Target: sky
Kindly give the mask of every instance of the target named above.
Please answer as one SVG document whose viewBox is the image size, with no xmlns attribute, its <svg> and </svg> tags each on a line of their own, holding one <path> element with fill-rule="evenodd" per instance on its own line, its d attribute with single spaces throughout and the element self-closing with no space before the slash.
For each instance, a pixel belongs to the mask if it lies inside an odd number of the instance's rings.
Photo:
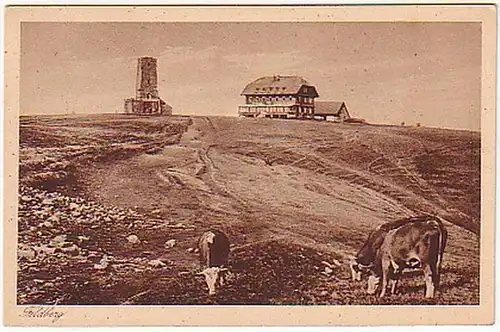
<svg viewBox="0 0 500 332">
<path fill-rule="evenodd" d="M 409 125 L 420 123 L 424 126 L 476 130 L 480 131 L 481 89 L 481 23 L 343 23 L 327 22 L 275 23 L 199 22 L 137 23 L 23 22 L 21 28 L 21 51 L 20 96 L 21 114 L 99 113 L 122 111 L 124 98 L 135 96 L 135 82 L 138 56 L 158 57 L 159 94 L 173 109 L 174 114 L 237 116 L 237 107 L 245 101 L 240 94 L 246 84 L 262 76 L 275 75 L 299 75 L 315 86 L 320 96 L 317 100 L 344 100 L 351 115 L 374 123 L 397 124 L 404 122 Z"/>
</svg>

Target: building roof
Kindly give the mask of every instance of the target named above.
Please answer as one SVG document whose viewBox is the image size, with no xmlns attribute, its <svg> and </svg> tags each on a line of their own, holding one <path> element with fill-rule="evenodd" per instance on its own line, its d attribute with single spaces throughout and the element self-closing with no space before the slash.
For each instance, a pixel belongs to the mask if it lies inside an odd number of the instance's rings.
<svg viewBox="0 0 500 332">
<path fill-rule="evenodd" d="M 315 109 L 314 113 L 318 115 L 329 115 L 338 116 L 343 105 L 345 106 L 347 112 L 347 107 L 346 107 L 344 102 L 342 101 L 315 101 Z"/>
<path fill-rule="evenodd" d="M 248 84 L 244 89 L 241 94 L 244 95 L 272 95 L 293 94 L 297 94 L 304 85 L 311 86 L 305 79 L 299 76 L 287 76 L 275 75 L 273 76 L 265 76 L 258 79 Z M 314 87 L 313 87 L 316 95 L 318 95 Z"/>
</svg>

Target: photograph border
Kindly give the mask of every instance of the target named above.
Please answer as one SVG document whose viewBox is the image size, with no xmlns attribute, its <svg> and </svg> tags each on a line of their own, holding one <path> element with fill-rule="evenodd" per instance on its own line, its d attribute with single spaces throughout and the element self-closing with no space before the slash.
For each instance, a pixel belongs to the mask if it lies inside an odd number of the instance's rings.
<svg viewBox="0 0 500 332">
<path fill-rule="evenodd" d="M 5 11 L 4 94 L 4 234 L 4 324 L 12 326 L 266 326 L 315 326 L 336 325 L 340 326 L 393 325 L 484 325 L 494 323 L 495 215 L 495 152 L 496 106 L 495 102 L 496 86 L 496 7 L 491 5 L 365 5 L 319 6 L 34 6 L 9 6 Z M 480 305 L 473 306 L 257 306 L 46 306 L 53 312 L 61 313 L 61 318 L 45 317 L 31 317 L 25 313 L 32 306 L 16 305 L 17 239 L 17 200 L 19 157 L 19 121 L 20 53 L 20 23 L 25 22 L 311 22 L 482 22 L 481 123 L 481 211 L 480 266 Z"/>
</svg>

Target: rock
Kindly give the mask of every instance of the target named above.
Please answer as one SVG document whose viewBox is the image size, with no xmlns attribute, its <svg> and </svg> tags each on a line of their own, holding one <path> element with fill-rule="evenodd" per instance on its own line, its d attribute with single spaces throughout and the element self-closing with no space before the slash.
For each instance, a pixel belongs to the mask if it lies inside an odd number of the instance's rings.
<svg viewBox="0 0 500 332">
<path fill-rule="evenodd" d="M 199 248 L 196 248 L 194 251 L 194 253 L 198 253 L 199 252 Z"/>
<path fill-rule="evenodd" d="M 30 229 L 30 231 L 34 232 L 37 231 L 37 227 L 35 226 L 31 226 Z"/>
<path fill-rule="evenodd" d="M 62 249 L 64 253 L 70 254 L 72 256 L 77 256 L 79 254 L 80 250 L 80 248 L 76 245 L 74 244 L 69 247 L 65 248 Z"/>
<path fill-rule="evenodd" d="M 56 215 L 53 215 L 47 219 L 49 222 L 53 222 L 55 223 L 59 222 L 59 215 L 55 214 Z"/>
<path fill-rule="evenodd" d="M 54 254 L 56 250 L 56 248 L 47 246 L 48 245 L 42 245 L 38 247 L 35 247 L 35 249 L 39 254 L 44 255 Z"/>
<path fill-rule="evenodd" d="M 165 242 L 165 248 L 168 249 L 174 247 L 176 243 L 176 240 L 174 239 L 172 239 Z"/>
<path fill-rule="evenodd" d="M 161 209 L 156 209 L 152 211 L 151 210 L 151 214 L 160 214 L 162 212 Z"/>
<path fill-rule="evenodd" d="M 136 244 L 140 242 L 139 238 L 135 235 L 131 235 L 127 237 L 127 241 L 132 244 Z"/>
<path fill-rule="evenodd" d="M 67 236 L 65 235 L 59 235 L 55 237 L 51 240 L 51 245 L 55 247 L 62 247 L 66 242 Z"/>
<path fill-rule="evenodd" d="M 47 221 L 44 222 L 38 225 L 41 226 L 49 228 L 52 228 L 53 226 L 51 222 Z"/>
<path fill-rule="evenodd" d="M 326 261 L 324 261 L 320 262 L 324 265 L 325 265 L 330 268 L 331 268 L 335 267 L 330 263 Z"/>
<path fill-rule="evenodd" d="M 334 265 L 339 266 L 337 267 L 341 266 L 341 264 L 338 260 L 334 259 L 333 260 Z"/>
<path fill-rule="evenodd" d="M 53 200 L 51 199 L 44 199 L 42 202 L 43 205 L 49 205 L 53 204 Z"/>
<path fill-rule="evenodd" d="M 78 208 L 79 206 L 79 205 L 73 202 L 72 201 L 69 205 L 69 208 L 73 210 Z"/>
<path fill-rule="evenodd" d="M 20 246 L 22 247 L 18 248 L 18 259 L 22 259 L 33 260 L 36 256 L 36 251 L 31 248 L 27 246 Z"/>
<path fill-rule="evenodd" d="M 31 197 L 27 196 L 21 196 L 21 200 L 25 202 L 29 202 L 33 200 Z"/>
<path fill-rule="evenodd" d="M 324 271 L 326 274 L 330 274 L 334 271 L 332 269 L 327 266 L 328 267 L 325 267 Z"/>
<path fill-rule="evenodd" d="M 186 250 L 190 253 L 194 252 L 196 250 L 193 248 L 189 248 Z"/>
<path fill-rule="evenodd" d="M 97 269 L 106 269 L 109 265 L 109 263 L 107 255 L 104 255 L 103 257 L 98 264 L 94 264 L 94 268 Z"/>
<path fill-rule="evenodd" d="M 161 267 L 166 266 L 166 264 L 160 260 L 156 259 L 158 260 L 151 260 L 147 263 L 150 265 L 154 267 Z"/>
<path fill-rule="evenodd" d="M 322 296 L 326 296 L 328 293 L 329 292 L 325 290 L 321 292 L 320 295 Z"/>
</svg>

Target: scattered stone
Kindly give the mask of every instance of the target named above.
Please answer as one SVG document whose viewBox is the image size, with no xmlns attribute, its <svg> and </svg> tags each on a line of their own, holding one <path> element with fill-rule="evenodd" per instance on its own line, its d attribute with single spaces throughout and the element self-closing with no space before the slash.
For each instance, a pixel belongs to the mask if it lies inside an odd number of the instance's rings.
<svg viewBox="0 0 500 332">
<path fill-rule="evenodd" d="M 43 205 L 49 205 L 53 204 L 53 200 L 49 199 L 44 199 L 42 202 Z"/>
<path fill-rule="evenodd" d="M 328 293 L 329 292 L 325 290 L 321 292 L 320 295 L 322 296 L 326 296 Z"/>
<path fill-rule="evenodd" d="M 196 250 L 193 248 L 188 248 L 187 251 L 190 253 L 192 253 Z"/>
<path fill-rule="evenodd" d="M 156 209 L 152 211 L 151 210 L 151 214 L 160 214 L 162 212 L 161 209 Z"/>
<path fill-rule="evenodd" d="M 80 250 L 80 249 L 77 245 L 73 244 L 70 247 L 62 248 L 63 252 L 69 254 L 73 256 L 77 256 L 79 254 Z"/>
<path fill-rule="evenodd" d="M 20 246 L 22 247 L 18 248 L 18 259 L 23 259 L 32 260 L 36 257 L 36 253 L 35 250 L 34 250 L 28 246 Z"/>
<path fill-rule="evenodd" d="M 167 265 L 168 264 L 166 264 L 160 260 L 151 260 L 147 263 L 150 265 L 154 267 L 163 267 Z"/>
<path fill-rule="evenodd" d="M 51 245 L 55 247 L 62 247 L 66 242 L 67 236 L 65 235 L 59 235 L 55 237 L 51 240 Z"/>
<path fill-rule="evenodd" d="M 165 248 L 168 249 L 174 247 L 176 243 L 176 240 L 174 239 L 172 239 L 165 242 Z"/>
<path fill-rule="evenodd" d="M 109 265 L 108 256 L 106 255 L 105 254 L 98 264 L 95 264 L 94 267 L 96 269 L 106 269 Z"/>
<path fill-rule="evenodd" d="M 55 214 L 56 215 L 53 215 L 47 219 L 49 222 L 53 222 L 55 223 L 59 222 L 59 215 Z"/>
<path fill-rule="evenodd" d="M 42 245 L 38 247 L 35 247 L 35 249 L 37 252 L 39 254 L 43 256 L 47 255 L 51 255 L 55 253 L 56 249 L 56 248 L 45 245 Z"/>
<path fill-rule="evenodd" d="M 196 248 L 194 251 L 194 253 L 198 253 L 199 252 L 199 248 Z"/>
<path fill-rule="evenodd" d="M 136 244 L 140 242 L 139 237 L 138 239 L 137 235 L 131 235 L 127 237 L 128 242 L 132 244 Z"/>
<path fill-rule="evenodd" d="M 334 271 L 332 269 L 327 266 L 328 267 L 325 267 L 324 271 L 326 274 L 330 274 Z"/>
<path fill-rule="evenodd" d="M 330 263 L 326 261 L 324 261 L 320 262 L 324 265 L 325 265 L 330 268 L 331 268 L 335 267 Z"/>
<path fill-rule="evenodd" d="M 41 226 L 49 228 L 52 228 L 53 226 L 51 222 L 47 221 L 44 222 L 38 225 Z"/>
<path fill-rule="evenodd" d="M 334 259 L 333 260 L 334 265 L 339 266 L 337 267 L 341 266 L 341 264 L 338 260 Z"/>
</svg>

